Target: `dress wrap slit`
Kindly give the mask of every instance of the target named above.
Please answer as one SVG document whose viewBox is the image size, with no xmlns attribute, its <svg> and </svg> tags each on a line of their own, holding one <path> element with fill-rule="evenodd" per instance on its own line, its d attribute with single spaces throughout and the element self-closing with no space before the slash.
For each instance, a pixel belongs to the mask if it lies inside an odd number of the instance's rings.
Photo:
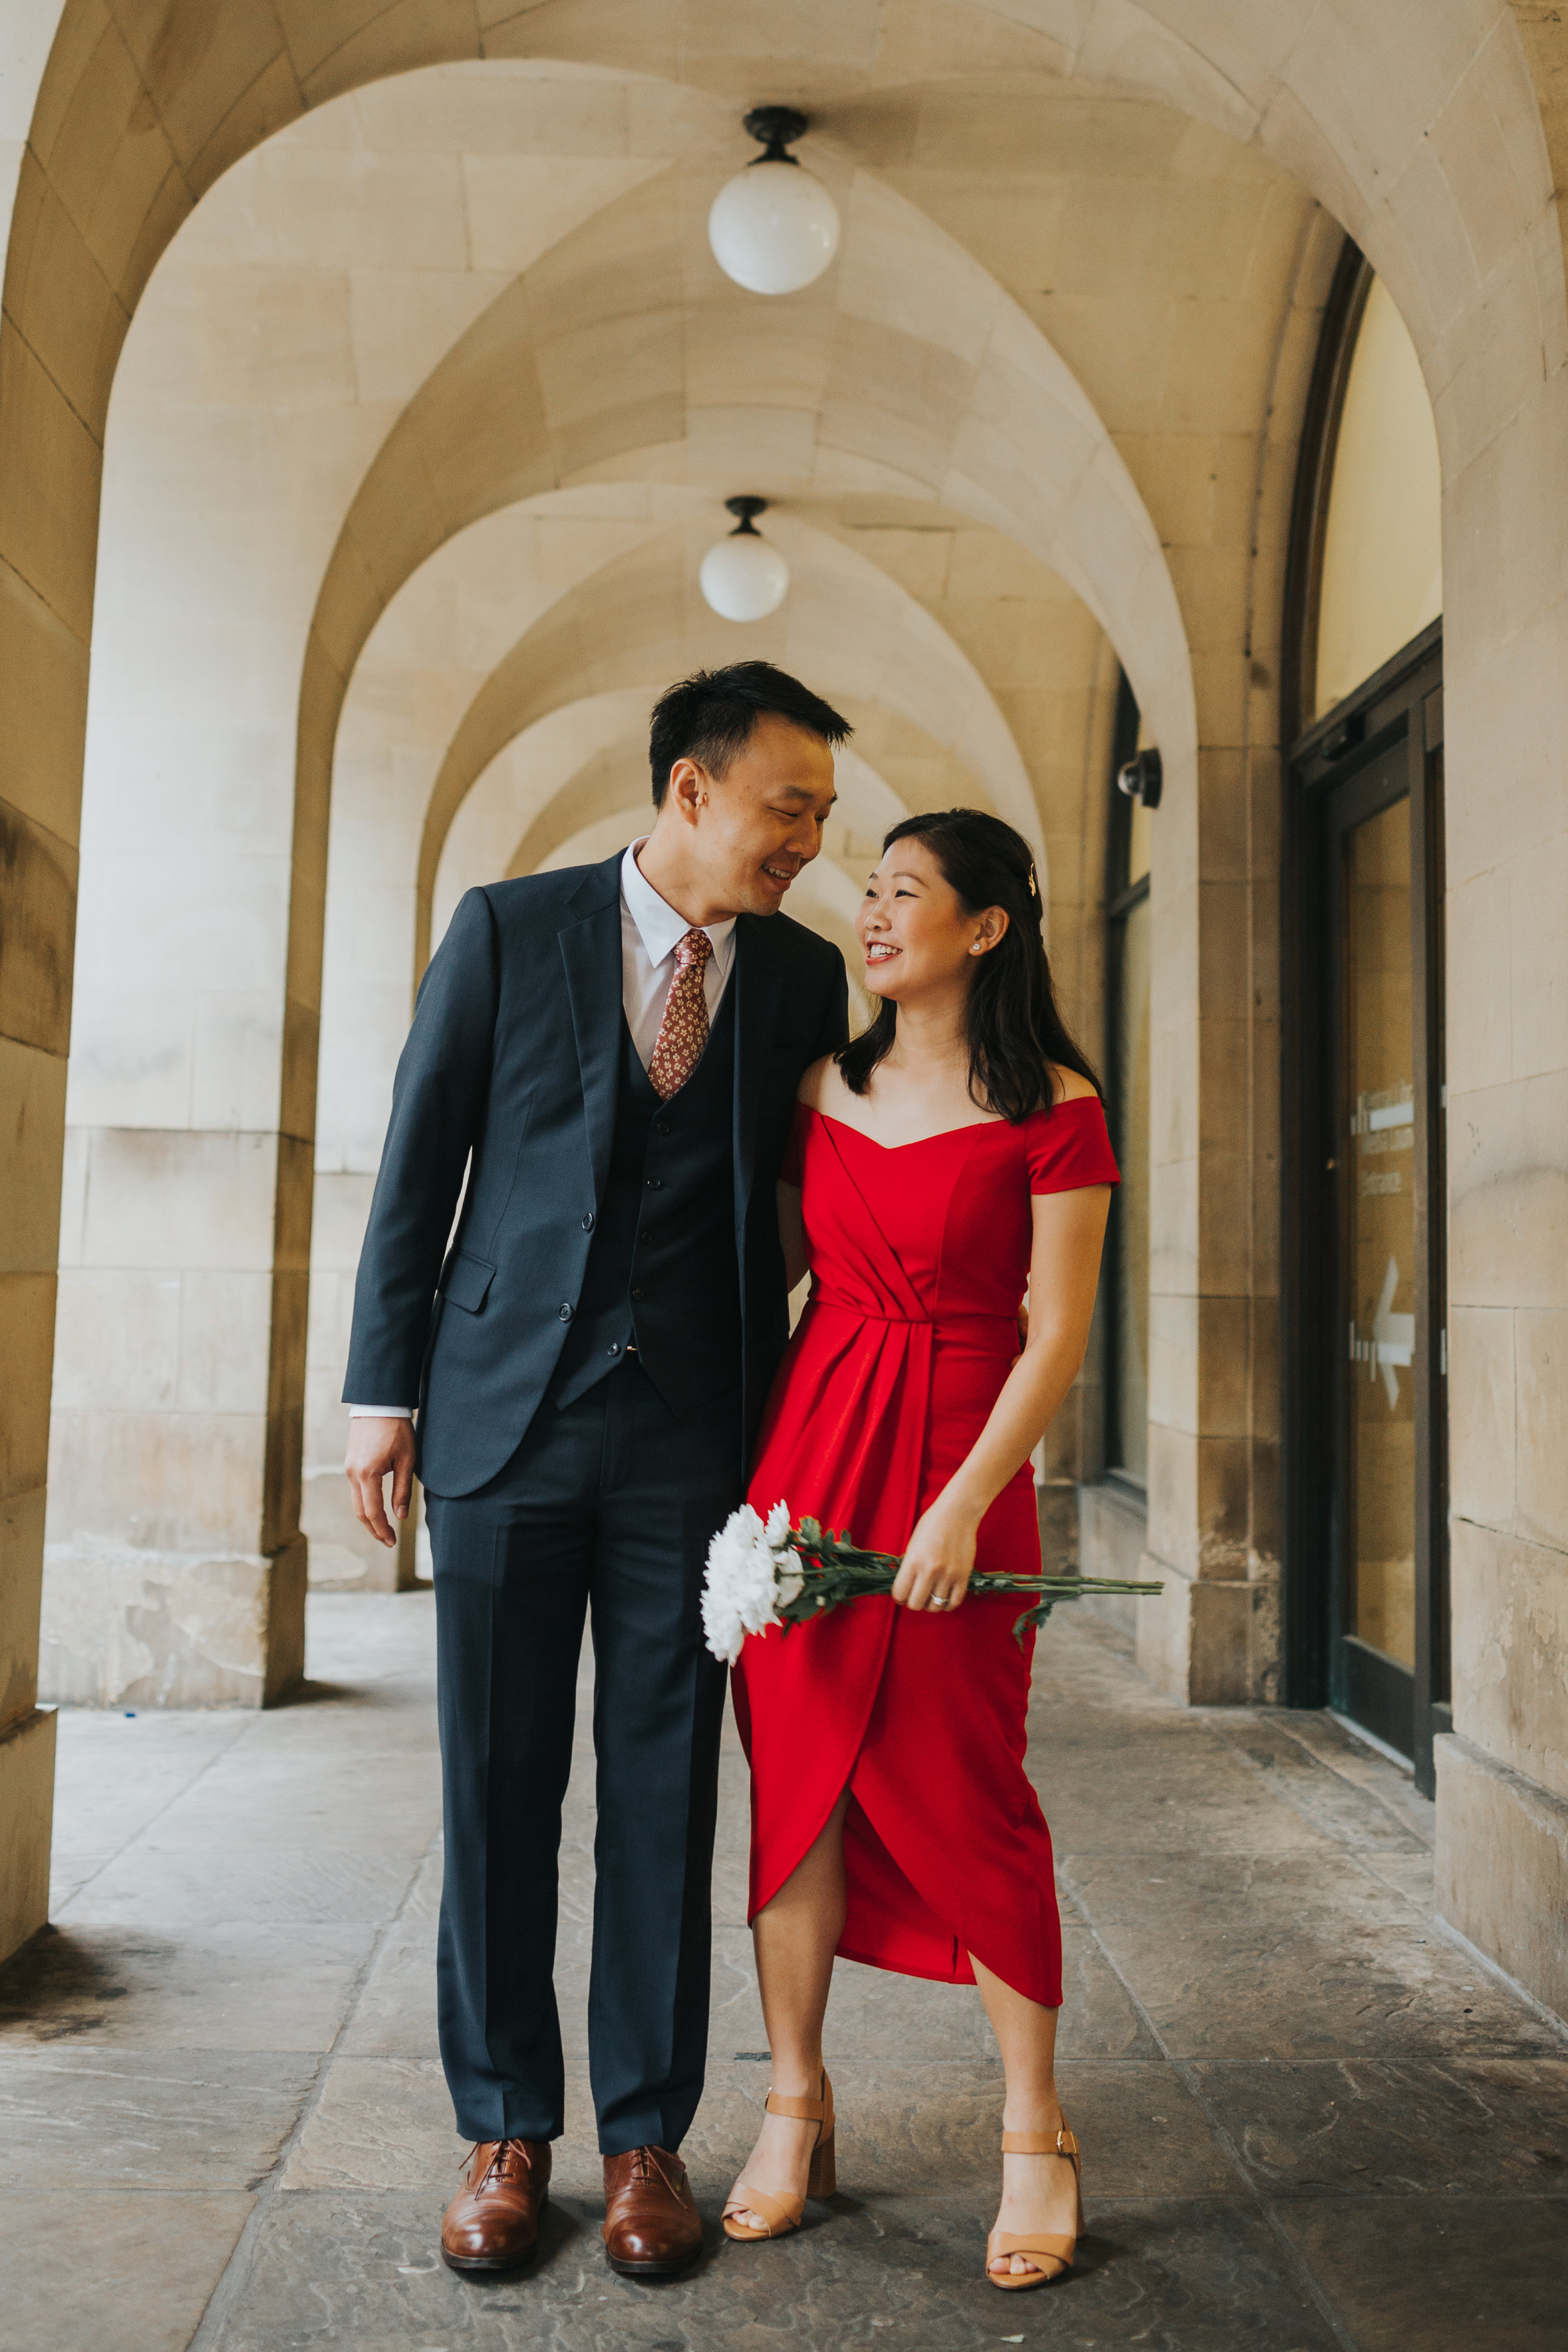
<svg viewBox="0 0 1568 2352">
<path fill-rule="evenodd" d="M 1061 1946 L 1049 1831 L 1025 1768 L 1032 1633 L 1021 1647 L 1011 1637 L 1024 1598 L 970 1598 L 956 1613 L 908 1612 L 882 1595 L 860 1599 L 812 1623 L 748 1638 L 733 1674 L 734 1707 L 753 1776 L 750 1916 L 770 1901 L 815 1843 L 846 1789 L 847 1917 L 841 1956 L 927 1979 L 973 1983 L 971 1953 L 1026 1997 L 1054 2008 L 1061 2001 Z M 1018 1318 L 1032 1244 L 1030 1193 L 1117 1181 L 1099 1099 L 1088 1097 L 1018 1123 L 984 1122 L 891 1150 L 842 1123 L 797 1106 L 784 1181 L 800 1183 L 814 1287 L 768 1402 L 749 1499 L 764 1514 L 778 1500 L 872 1549 L 901 1552 L 917 1520 L 973 1447 L 1019 1351 Z M 1038 1573 L 1040 1554 L 1033 1476 L 1026 1463 L 994 1502 L 979 1530 L 976 1568 Z"/>
</svg>

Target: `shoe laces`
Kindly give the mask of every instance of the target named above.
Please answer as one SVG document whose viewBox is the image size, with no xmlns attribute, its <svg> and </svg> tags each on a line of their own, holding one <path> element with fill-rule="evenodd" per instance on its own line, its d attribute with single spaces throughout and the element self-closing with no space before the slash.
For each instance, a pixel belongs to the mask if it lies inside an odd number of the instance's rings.
<svg viewBox="0 0 1568 2352">
<path fill-rule="evenodd" d="M 644 2145 L 632 2151 L 633 2168 L 633 2178 L 646 2180 L 655 2173 L 672 2194 L 679 2194 L 679 2184 L 665 2168 L 652 2147 Z M 684 2170 L 678 2158 L 670 2158 L 678 2173 Z"/>
<path fill-rule="evenodd" d="M 531 2158 L 525 2142 L 518 2138 L 504 2138 L 494 2144 L 491 2157 L 479 2179 L 471 2184 L 476 2194 L 492 2181 L 502 2181 L 515 2177 L 519 2162 L 524 2173 L 531 2169 Z M 466 2158 L 460 2160 L 458 2169 L 463 2170 L 471 2163 L 480 2143 L 476 2143 Z"/>
</svg>

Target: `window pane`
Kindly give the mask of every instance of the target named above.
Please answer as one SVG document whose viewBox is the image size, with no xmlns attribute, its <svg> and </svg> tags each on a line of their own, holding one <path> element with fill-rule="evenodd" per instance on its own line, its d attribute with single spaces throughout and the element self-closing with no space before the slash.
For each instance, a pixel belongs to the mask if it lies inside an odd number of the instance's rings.
<svg viewBox="0 0 1568 2352">
<path fill-rule="evenodd" d="M 1380 280 L 1373 280 L 1352 361 L 1335 450 L 1326 523 L 1319 606 L 1315 717 L 1321 715 L 1352 692 L 1441 612 L 1441 478 L 1434 419 L 1420 365 L 1406 328 Z"/>
<path fill-rule="evenodd" d="M 1352 1509 L 1352 1575 L 1348 1631 L 1406 1667 L 1414 1664 L 1415 1536 L 1415 1354 L 1414 1052 L 1409 802 L 1403 799 L 1355 828 L 1346 845 L 1349 1151 Z"/>
</svg>

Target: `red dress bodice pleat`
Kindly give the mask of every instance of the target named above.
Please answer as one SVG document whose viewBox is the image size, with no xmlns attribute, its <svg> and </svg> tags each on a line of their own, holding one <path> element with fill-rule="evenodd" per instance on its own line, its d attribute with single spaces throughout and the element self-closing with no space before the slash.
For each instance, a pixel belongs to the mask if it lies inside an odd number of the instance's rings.
<svg viewBox="0 0 1568 2352">
<path fill-rule="evenodd" d="M 1032 2000 L 1059 2005 L 1061 1951 L 1049 1833 L 1024 1766 L 1032 1635 L 1020 1650 L 1011 1632 L 1024 1601 L 1011 1596 L 969 1599 L 955 1613 L 907 1612 L 879 1595 L 858 1601 L 809 1625 L 748 1638 L 733 1675 L 735 1710 L 752 1769 L 752 1915 L 772 1899 L 816 1839 L 847 1786 L 847 1915 L 842 1955 L 914 1976 L 973 1982 L 970 1954 Z M 784 1178 L 799 1183 L 814 1286 L 770 1397 L 749 1497 L 761 1512 L 784 1498 L 795 1520 L 808 1514 L 872 1549 L 902 1551 L 917 1520 L 972 1449 L 1019 1351 L 1018 1319 L 1032 1249 L 1031 1193 L 1117 1181 L 1100 1103 L 1090 1096 L 1014 1124 L 989 1120 L 889 1150 L 848 1125 L 798 1105 Z M 1032 1473 L 1026 1462 L 990 1507 L 979 1532 L 976 1568 L 1037 1573 L 1041 1558 Z"/>
</svg>

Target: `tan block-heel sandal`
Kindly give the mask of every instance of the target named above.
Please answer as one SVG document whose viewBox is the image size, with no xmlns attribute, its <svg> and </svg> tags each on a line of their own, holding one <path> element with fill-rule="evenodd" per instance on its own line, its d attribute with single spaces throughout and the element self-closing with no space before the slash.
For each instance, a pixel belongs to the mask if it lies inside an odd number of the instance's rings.
<svg viewBox="0 0 1568 2352">
<path fill-rule="evenodd" d="M 986 2275 L 991 2284 L 1005 2291 L 1037 2288 L 1066 2273 L 1073 2265 L 1077 2242 L 1086 2235 L 1081 2193 L 1081 2154 L 1072 2132 L 1065 2126 L 1058 2134 L 1030 2133 L 1004 2133 L 1001 2145 L 1004 2154 L 1058 2154 L 1067 2158 L 1073 2168 L 1078 2196 L 1075 2236 L 1048 2233 L 1011 2233 L 994 2228 L 987 2238 Z M 1017 2253 L 1035 2259 L 1042 2265 L 1031 2272 L 996 2273 L 990 2267 L 996 2260 Z"/>
<path fill-rule="evenodd" d="M 765 2192 L 752 2188 L 738 2179 L 724 2210 L 723 2227 L 728 2237 L 738 2242 L 756 2242 L 779 2237 L 799 2229 L 804 2215 L 805 2197 Z M 770 2090 L 765 2104 L 766 2113 L 818 2123 L 819 2130 L 811 2158 L 806 2197 L 827 2198 L 836 2192 L 835 2116 L 831 2083 L 824 2071 L 822 2097 L 812 2099 L 781 2097 Z M 759 2230 L 732 2218 L 747 2211 L 760 2213 L 768 2226 Z"/>
</svg>

